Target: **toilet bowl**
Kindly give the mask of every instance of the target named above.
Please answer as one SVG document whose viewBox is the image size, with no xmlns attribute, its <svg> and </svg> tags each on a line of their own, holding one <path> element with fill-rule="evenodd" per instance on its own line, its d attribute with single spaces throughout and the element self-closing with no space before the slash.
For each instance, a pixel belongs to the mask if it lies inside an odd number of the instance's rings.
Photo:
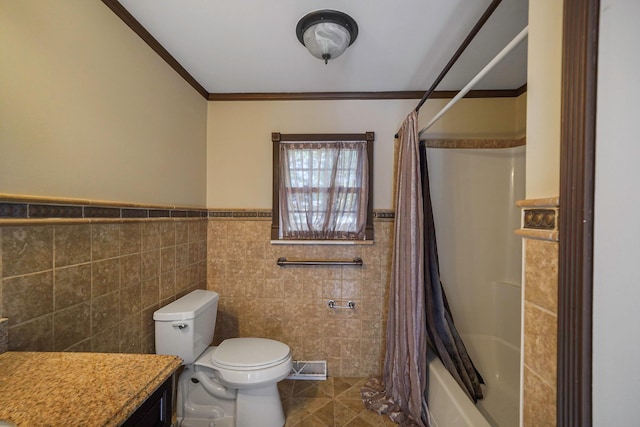
<svg viewBox="0 0 640 427">
<path fill-rule="evenodd" d="M 218 346 L 209 346 L 213 336 L 219 295 L 211 291 L 197 290 L 154 312 L 156 331 L 156 353 L 177 355 L 182 358 L 185 366 L 178 380 L 177 407 L 178 425 L 186 427 L 257 427 L 283 427 L 285 418 L 276 384 L 290 374 L 292 363 L 290 349 L 285 343 L 265 338 L 234 338 L 225 340 Z"/>
</svg>

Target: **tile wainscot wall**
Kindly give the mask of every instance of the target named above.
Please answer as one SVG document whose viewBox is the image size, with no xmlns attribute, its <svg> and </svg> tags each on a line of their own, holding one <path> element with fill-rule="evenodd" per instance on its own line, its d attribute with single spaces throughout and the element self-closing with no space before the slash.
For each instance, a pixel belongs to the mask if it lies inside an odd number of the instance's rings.
<svg viewBox="0 0 640 427">
<path fill-rule="evenodd" d="M 294 360 L 326 360 L 330 377 L 362 377 L 380 374 L 384 356 L 385 332 L 391 259 L 391 238 L 394 222 L 380 218 L 380 214 L 374 222 L 375 243 L 368 245 L 316 245 L 274 244 L 270 242 L 271 219 L 258 217 L 229 219 L 215 218 L 208 220 L 208 288 L 219 292 L 220 299 L 214 344 L 233 336 L 261 336 L 283 341 L 291 347 Z M 362 258 L 364 266 L 279 266 L 275 263 L 280 256 L 291 260 L 344 259 Z M 355 309 L 332 309 L 328 307 L 328 300 L 335 300 L 337 305 L 346 305 L 350 300 L 355 302 Z"/>
<path fill-rule="evenodd" d="M 326 360 L 329 376 L 354 377 L 380 375 L 384 356 L 393 224 L 393 212 L 376 212 L 374 223 L 375 241 L 371 244 L 314 245 L 272 244 L 270 240 L 271 211 L 193 211 L 159 207 L 129 206 L 125 208 L 103 205 L 98 210 L 55 199 L 23 201 L 16 195 L 1 203 L 0 218 L 0 318 L 4 318 L 5 346 L 10 350 L 151 353 L 155 352 L 153 311 L 195 289 L 210 289 L 220 294 L 214 345 L 229 337 L 259 336 L 279 340 L 291 346 L 294 360 Z M 363 266 L 279 266 L 275 263 L 280 256 L 290 259 L 363 259 Z M 340 306 L 354 300 L 356 309 L 332 309 L 327 306 L 330 299 Z M 107 214 L 114 218 L 95 217 Z"/>
<path fill-rule="evenodd" d="M 154 336 L 153 311 L 194 289 L 206 287 L 206 246 L 207 220 L 203 219 L 131 220 L 112 222 L 62 224 L 12 225 L 6 219 L 0 227 L 0 317 L 8 318 L 8 350 L 154 353 Z"/>
<path fill-rule="evenodd" d="M 523 427 L 556 426 L 557 330 L 558 319 L 557 306 L 558 284 L 558 238 L 557 217 L 559 209 L 557 198 L 545 199 L 525 200 L 517 203 L 523 210 L 522 228 L 516 232 L 524 238 L 524 264 L 525 276 L 524 299 L 524 353 L 523 378 Z"/>
</svg>

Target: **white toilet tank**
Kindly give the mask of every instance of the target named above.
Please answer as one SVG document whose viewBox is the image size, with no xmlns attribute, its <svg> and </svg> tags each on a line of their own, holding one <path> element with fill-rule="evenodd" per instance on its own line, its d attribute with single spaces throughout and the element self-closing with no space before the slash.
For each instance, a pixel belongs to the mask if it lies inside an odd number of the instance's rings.
<svg viewBox="0 0 640 427">
<path fill-rule="evenodd" d="M 215 291 L 195 290 L 154 312 L 156 354 L 176 355 L 183 359 L 183 364 L 191 364 L 199 357 L 212 342 L 215 326 L 219 295 Z"/>
</svg>

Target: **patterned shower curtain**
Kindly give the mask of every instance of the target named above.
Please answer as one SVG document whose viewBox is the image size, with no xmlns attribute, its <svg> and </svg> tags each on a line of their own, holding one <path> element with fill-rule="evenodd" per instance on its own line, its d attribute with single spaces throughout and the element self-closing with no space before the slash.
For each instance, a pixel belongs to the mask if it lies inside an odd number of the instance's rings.
<svg viewBox="0 0 640 427">
<path fill-rule="evenodd" d="M 465 391 L 475 401 L 483 396 L 480 387 L 481 379 L 469 357 L 455 328 L 440 281 L 433 219 L 426 166 L 426 151 L 419 141 L 417 112 L 413 111 L 407 118 L 399 131 L 399 152 L 396 184 L 395 229 L 387 327 L 387 342 L 382 379 L 372 378 L 362 390 L 363 399 L 366 407 L 379 413 L 386 413 L 394 421 L 404 426 L 414 426 L 425 427 L 431 425 L 425 394 L 427 382 L 427 344 L 431 346 Z"/>
</svg>

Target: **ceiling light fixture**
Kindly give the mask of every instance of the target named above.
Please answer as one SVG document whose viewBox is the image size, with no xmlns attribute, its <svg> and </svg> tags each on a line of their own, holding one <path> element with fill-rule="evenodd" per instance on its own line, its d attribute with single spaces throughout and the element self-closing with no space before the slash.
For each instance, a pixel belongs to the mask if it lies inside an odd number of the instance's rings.
<svg viewBox="0 0 640 427">
<path fill-rule="evenodd" d="M 358 26 L 354 19 L 345 13 L 333 10 L 320 10 L 309 13 L 299 20 L 296 29 L 297 38 L 309 51 L 314 57 L 324 60 L 326 65 L 329 59 L 334 59 L 340 56 L 355 40 L 358 34 Z"/>
</svg>

